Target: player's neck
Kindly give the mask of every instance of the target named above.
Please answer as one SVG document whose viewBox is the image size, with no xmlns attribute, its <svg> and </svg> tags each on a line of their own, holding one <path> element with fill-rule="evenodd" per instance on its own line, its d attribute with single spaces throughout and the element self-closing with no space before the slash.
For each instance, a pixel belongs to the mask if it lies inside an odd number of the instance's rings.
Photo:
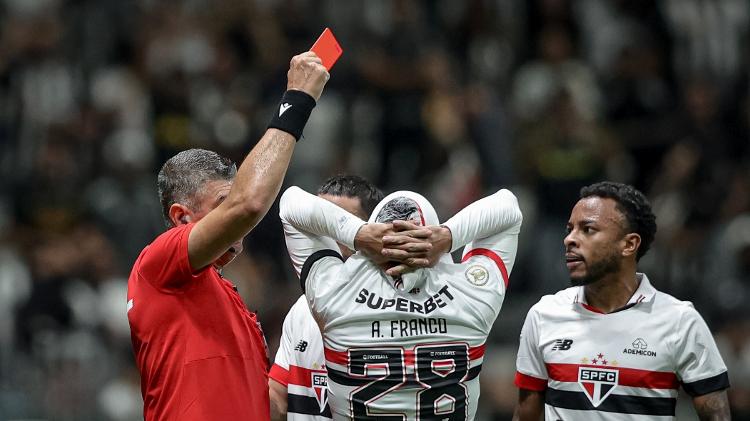
<svg viewBox="0 0 750 421">
<path fill-rule="evenodd" d="M 610 313 L 620 309 L 626 305 L 639 287 L 639 282 L 636 277 L 635 271 L 622 271 L 605 277 L 596 282 L 589 284 L 584 287 L 584 291 L 587 304 L 605 313 Z"/>
</svg>

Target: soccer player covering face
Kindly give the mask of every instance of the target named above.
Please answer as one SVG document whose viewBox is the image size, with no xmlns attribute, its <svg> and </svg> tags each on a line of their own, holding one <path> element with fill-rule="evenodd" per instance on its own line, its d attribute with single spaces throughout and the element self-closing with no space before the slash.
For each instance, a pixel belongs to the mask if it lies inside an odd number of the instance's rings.
<svg viewBox="0 0 750 421">
<path fill-rule="evenodd" d="M 376 262 L 358 252 L 344 263 L 332 238 L 350 248 L 355 245 L 358 232 L 372 226 L 393 224 L 417 231 L 423 226 L 437 225 L 439 221 L 433 207 L 419 194 L 402 191 L 388 195 L 374 210 L 367 225 L 362 220 L 319 198 L 292 187 L 281 196 L 280 211 L 290 256 L 297 270 L 312 313 L 322 329 L 329 390 L 329 402 L 333 418 L 363 420 L 474 419 L 479 395 L 479 379 L 487 335 L 501 307 L 514 261 L 522 217 L 515 196 L 507 190 L 502 190 L 470 205 L 444 224 L 451 233 L 453 250 L 466 244 L 463 264 L 454 264 L 446 254 L 434 266 L 391 277 L 401 268 L 396 262 Z"/>
<path fill-rule="evenodd" d="M 516 384 L 519 388 L 519 399 L 514 420 L 569 420 L 674 420 L 679 385 L 692 397 L 697 414 L 701 420 L 730 420 L 726 391 L 729 386 L 727 371 L 709 330 L 701 316 L 689 302 L 680 301 L 655 289 L 645 274 L 637 272 L 637 262 L 647 251 L 656 233 L 655 219 L 645 195 L 628 185 L 603 181 L 581 189 L 581 197 L 572 210 L 564 240 L 566 263 L 573 287 L 543 298 L 530 309 L 521 332 L 517 363 Z"/>
<path fill-rule="evenodd" d="M 303 294 L 292 307 L 284 320 L 280 345 L 273 365 L 269 373 L 269 385 L 272 420 L 324 420 L 332 418 L 328 405 L 327 382 L 322 337 L 319 328 L 310 311 Z M 349 175 L 338 175 L 328 179 L 318 190 L 318 196 L 333 203 L 359 218 L 366 219 L 383 197 L 382 193 L 373 185 L 361 177 Z M 339 244 L 342 257 L 346 259 L 353 254 L 352 250 L 343 245 Z"/>
<path fill-rule="evenodd" d="M 279 191 L 296 142 L 329 76 L 315 53 L 307 52 L 292 58 L 288 74 L 287 91 L 266 132 L 238 169 L 228 160 L 211 151 L 192 149 L 179 153 L 164 164 L 158 176 L 159 194 L 168 230 L 143 249 L 133 266 L 128 282 L 127 311 L 136 363 L 140 372 L 145 420 L 263 420 L 269 417 L 267 373 L 268 361 L 264 338 L 255 314 L 248 311 L 232 283 L 222 277 L 219 271 L 242 251 L 242 240 L 267 212 Z"/>
</svg>

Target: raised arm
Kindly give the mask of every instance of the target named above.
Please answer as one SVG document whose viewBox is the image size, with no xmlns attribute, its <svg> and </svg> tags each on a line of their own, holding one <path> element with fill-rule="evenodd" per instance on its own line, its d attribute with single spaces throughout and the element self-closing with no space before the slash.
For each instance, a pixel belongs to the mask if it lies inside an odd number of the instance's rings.
<svg viewBox="0 0 750 421">
<path fill-rule="evenodd" d="M 292 186 L 283 193 L 280 200 L 280 217 L 283 227 L 288 251 L 298 277 L 305 262 L 314 253 L 323 250 L 339 251 L 335 241 L 353 249 L 356 234 L 365 223 L 361 219 L 338 206 L 326 200 L 306 192 L 298 187 Z"/>
<path fill-rule="evenodd" d="M 192 269 L 198 270 L 211 264 L 232 246 L 254 228 L 267 212 L 278 193 L 292 155 L 296 141 L 294 135 L 276 128 L 269 128 L 240 166 L 230 191 L 223 202 L 199 221 L 191 231 L 188 242 L 188 255 Z M 284 111 L 277 117 L 290 119 L 290 128 L 303 124 L 312 108 L 320 96 L 329 76 L 321 61 L 314 53 L 307 52 L 292 58 L 288 75 L 287 93 L 284 98 Z"/>
<path fill-rule="evenodd" d="M 522 215 L 516 197 L 508 190 L 503 189 L 470 205 L 445 224 L 451 229 L 454 239 L 454 250 L 471 239 L 477 239 L 467 243 L 464 249 L 462 262 L 477 256 L 482 256 L 495 262 L 501 272 L 506 288 L 509 282 L 509 277 L 514 265 L 517 252 L 519 234 L 522 221 Z"/>
<path fill-rule="evenodd" d="M 383 240 L 384 248 L 383 253 L 390 258 L 404 263 L 387 270 L 388 274 L 394 276 L 402 274 L 419 267 L 433 266 L 443 254 L 454 251 L 470 242 L 475 242 L 464 250 L 465 257 L 471 250 L 485 248 L 499 255 L 504 261 L 509 274 L 515 259 L 517 239 L 522 221 L 522 215 L 515 196 L 508 190 L 504 189 L 483 198 L 469 205 L 440 226 L 429 226 L 423 229 L 407 221 L 394 221 L 395 235 L 386 236 Z M 433 246 L 425 251 L 417 251 L 423 242 Z M 422 233 L 426 228 L 427 236 Z"/>
<path fill-rule="evenodd" d="M 508 189 L 502 189 L 495 193 L 474 202 L 459 212 L 443 224 L 451 230 L 453 241 L 451 252 L 472 242 L 475 247 L 481 247 L 496 248 L 504 235 L 518 235 L 523 219 L 516 197 Z"/>
</svg>

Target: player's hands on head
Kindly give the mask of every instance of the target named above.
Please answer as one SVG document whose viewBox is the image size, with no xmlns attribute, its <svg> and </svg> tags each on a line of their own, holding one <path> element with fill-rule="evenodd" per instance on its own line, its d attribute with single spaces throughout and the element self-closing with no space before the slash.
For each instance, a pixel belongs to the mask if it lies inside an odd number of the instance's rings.
<svg viewBox="0 0 750 421">
<path fill-rule="evenodd" d="M 316 101 L 320 98 L 324 87 L 330 76 L 328 72 L 322 64 L 321 60 L 315 53 L 308 51 L 295 56 L 290 60 L 290 67 L 287 76 L 288 79 L 287 90 L 298 90 L 306 93 L 313 97 Z"/>
<path fill-rule="evenodd" d="M 376 265 L 382 265 L 391 260 L 382 254 L 384 236 L 394 233 L 392 224 L 374 223 L 369 223 L 362 226 L 357 233 L 354 240 L 355 249 L 362 252 L 365 256 L 371 259 Z"/>
<path fill-rule="evenodd" d="M 423 227 L 408 221 L 393 221 L 393 228 L 394 234 L 383 237 L 383 245 L 382 254 L 392 261 L 398 261 L 402 263 L 389 268 L 386 273 L 391 276 L 399 276 L 417 268 L 432 267 L 437 263 L 442 255 L 450 251 L 452 240 L 452 236 L 448 228 L 435 225 Z"/>
</svg>

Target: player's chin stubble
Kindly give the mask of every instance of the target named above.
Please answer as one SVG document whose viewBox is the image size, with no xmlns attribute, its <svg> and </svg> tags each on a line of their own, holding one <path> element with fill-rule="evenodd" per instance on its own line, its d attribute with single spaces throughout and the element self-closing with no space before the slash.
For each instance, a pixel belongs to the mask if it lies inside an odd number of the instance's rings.
<svg viewBox="0 0 750 421">
<path fill-rule="evenodd" d="M 621 262 L 617 255 L 613 253 L 597 261 L 590 264 L 586 260 L 587 268 L 585 274 L 579 277 L 570 276 L 570 282 L 572 286 L 584 286 L 596 282 L 605 276 L 611 273 L 615 273 L 619 271 Z"/>
</svg>

